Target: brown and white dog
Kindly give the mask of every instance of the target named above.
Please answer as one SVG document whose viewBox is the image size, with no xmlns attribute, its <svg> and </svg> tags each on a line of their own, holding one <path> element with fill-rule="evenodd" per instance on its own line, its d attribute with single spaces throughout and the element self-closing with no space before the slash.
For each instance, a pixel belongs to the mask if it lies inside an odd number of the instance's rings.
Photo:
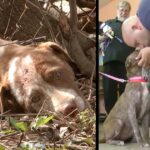
<svg viewBox="0 0 150 150">
<path fill-rule="evenodd" d="M 139 83 L 132 82 L 128 82 L 126 86 L 124 93 L 120 96 L 117 102 L 107 117 L 103 125 L 103 133 L 104 131 L 103 138 L 101 135 L 100 139 L 100 143 L 105 142 L 111 144 L 120 145 L 124 145 L 124 142 L 134 137 L 138 143 L 140 143 L 144 146 L 149 146 L 148 139 L 148 134 L 149 132 L 148 127 L 148 122 L 150 110 L 150 101 L 149 86 L 149 82 L 137 82 Z M 137 65 L 138 61 L 138 60 L 134 59 L 138 56 L 138 51 L 135 51 L 129 55 L 126 61 L 127 74 L 129 78 L 131 77 L 144 75 L 145 77 L 149 78 L 149 70 L 147 69 L 142 68 Z M 138 123 L 141 119 L 143 128 L 142 133 L 140 131 Z"/>
<path fill-rule="evenodd" d="M 76 85 L 74 81 L 74 75 L 73 71 L 68 62 L 69 58 L 68 56 L 60 46 L 55 43 L 51 42 L 47 42 L 41 44 L 36 47 L 27 46 L 23 46 L 16 44 L 12 44 L 0 47 L 0 88 L 1 112 L 9 110 L 13 112 L 38 112 L 41 108 L 43 112 L 51 111 L 62 114 L 67 115 L 76 109 L 79 111 L 83 111 L 85 107 L 85 103 L 82 95 Z M 10 42 L 0 39 L 0 45 L 9 43 Z"/>
</svg>

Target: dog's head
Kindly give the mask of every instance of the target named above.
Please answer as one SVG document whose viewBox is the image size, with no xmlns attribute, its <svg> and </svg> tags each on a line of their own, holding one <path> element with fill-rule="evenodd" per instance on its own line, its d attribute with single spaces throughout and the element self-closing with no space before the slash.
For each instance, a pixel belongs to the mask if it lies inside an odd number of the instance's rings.
<svg viewBox="0 0 150 150">
<path fill-rule="evenodd" d="M 125 64 L 127 72 L 127 76 L 129 77 L 136 76 L 140 76 L 142 73 L 142 68 L 138 66 L 138 61 L 140 60 L 136 60 L 136 58 L 139 52 L 140 51 L 136 50 L 130 54 L 127 58 Z"/>
<path fill-rule="evenodd" d="M 3 102 L 4 107 L 12 110 L 12 106 L 14 108 L 13 110 L 15 111 L 23 109 L 26 112 L 38 112 L 42 109 L 42 112 L 52 111 L 60 113 L 67 115 L 75 109 L 82 111 L 85 107 L 85 103 L 83 98 L 75 83 L 74 78 L 74 74 L 72 69 L 68 63 L 69 58 L 58 45 L 49 42 L 39 45 L 35 50 L 29 51 L 24 50 L 24 52 L 19 54 L 15 56 L 9 61 L 8 66 L 8 71 L 6 75 L 6 81 L 3 77 L 3 84 L 1 87 L 1 98 Z"/>
</svg>

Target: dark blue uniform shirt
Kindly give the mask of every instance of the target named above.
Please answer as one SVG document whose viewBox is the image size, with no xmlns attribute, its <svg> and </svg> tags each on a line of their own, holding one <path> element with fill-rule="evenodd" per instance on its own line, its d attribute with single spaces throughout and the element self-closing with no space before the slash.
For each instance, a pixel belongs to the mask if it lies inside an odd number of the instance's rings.
<svg viewBox="0 0 150 150">
<path fill-rule="evenodd" d="M 114 38 L 105 50 L 104 63 L 105 64 L 112 61 L 118 61 L 122 63 L 125 63 L 125 61 L 128 55 L 132 52 L 133 52 L 134 48 L 132 48 L 128 46 L 123 42 L 124 43 L 120 43 L 116 38 Z M 115 36 L 116 36 L 120 39 L 122 39 L 122 34 L 121 30 L 122 22 L 118 20 L 117 21 L 117 17 L 116 19 L 109 20 L 105 23 L 107 24 L 111 27 L 114 32 Z"/>
</svg>

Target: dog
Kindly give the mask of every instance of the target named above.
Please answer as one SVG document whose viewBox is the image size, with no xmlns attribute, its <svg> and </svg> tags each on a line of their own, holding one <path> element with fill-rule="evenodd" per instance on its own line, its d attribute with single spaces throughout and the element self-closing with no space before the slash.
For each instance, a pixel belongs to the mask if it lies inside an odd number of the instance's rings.
<svg viewBox="0 0 150 150">
<path fill-rule="evenodd" d="M 104 122 L 103 127 L 103 134 L 101 138 L 100 136 L 99 142 L 101 143 L 105 142 L 109 144 L 120 145 L 124 145 L 125 142 L 134 137 L 135 137 L 137 143 L 140 143 L 144 146 L 149 146 L 149 143 L 147 142 L 149 134 L 148 128 L 150 105 L 149 83 L 150 82 L 128 82 L 125 89 L 124 93 L 121 95 Z M 128 56 L 125 65 L 126 65 L 127 73 L 128 78 L 136 76 L 140 76 L 144 75 L 145 78 L 148 78 L 149 74 L 149 70 L 144 69 L 140 67 L 136 64 L 139 62 L 135 59 L 138 54 L 138 50 L 137 52 L 136 50 Z M 139 127 L 138 123 L 141 119 L 143 128 L 142 132 L 141 133 Z"/>
<path fill-rule="evenodd" d="M 0 39 L 0 105 L 0 112 L 2 113 L 8 110 L 13 113 L 36 113 L 40 111 L 43 112 L 54 112 L 65 115 L 69 115 L 73 111 L 77 111 L 79 112 L 85 110 L 85 101 L 83 96 L 75 83 L 74 78 L 74 73 L 69 63 L 70 59 L 66 52 L 57 44 L 53 42 L 48 42 L 42 43 L 34 47 L 32 46 L 24 46 L 17 44 L 12 44 L 11 41 Z"/>
</svg>

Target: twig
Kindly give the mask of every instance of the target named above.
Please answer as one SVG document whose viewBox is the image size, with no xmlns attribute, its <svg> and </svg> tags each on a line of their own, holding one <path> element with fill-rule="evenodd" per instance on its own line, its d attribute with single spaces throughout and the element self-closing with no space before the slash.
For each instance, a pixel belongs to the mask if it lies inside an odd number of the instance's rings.
<svg viewBox="0 0 150 150">
<path fill-rule="evenodd" d="M 52 41 L 54 41 L 55 38 L 52 28 L 46 16 L 46 13 L 43 12 L 42 10 L 44 9 L 40 5 L 39 1 L 36 1 L 37 2 L 37 5 L 31 2 L 30 0 L 26 0 L 30 4 L 35 7 L 40 11 L 41 14 L 42 15 L 47 26 L 47 28 L 50 34 Z M 38 5 L 38 6 L 37 6 Z"/>
<path fill-rule="evenodd" d="M 49 141 L 49 139 L 46 135 L 46 137 L 42 135 L 39 131 L 34 128 L 33 127 L 33 131 L 36 133 L 41 137 L 41 135 L 44 139 Z"/>
<path fill-rule="evenodd" d="M 46 37 L 47 36 L 40 36 L 42 37 L 37 37 L 33 39 L 34 38 L 22 41 L 18 41 L 18 44 L 21 44 L 28 43 L 28 44 L 33 42 L 37 40 L 44 39 L 45 41 Z"/>
<path fill-rule="evenodd" d="M 25 3 L 25 7 L 23 8 L 25 8 L 19 18 L 16 24 L 16 28 L 14 32 L 12 34 L 10 39 L 12 39 L 15 34 L 19 31 L 19 25 L 20 21 L 24 15 L 27 10 L 28 9 L 29 9 L 26 4 L 26 1 Z"/>
<path fill-rule="evenodd" d="M 43 109 L 44 105 L 46 101 L 44 99 L 44 101 L 38 113 L 34 119 L 34 122 L 40 114 Z"/>
<path fill-rule="evenodd" d="M 81 31 L 84 30 L 85 27 L 89 24 L 90 20 L 87 20 L 87 21 L 83 26 L 81 29 Z M 88 16 L 89 18 L 91 16 L 94 11 L 95 11 L 96 7 L 94 7 L 94 8 Z"/>
<path fill-rule="evenodd" d="M 16 133 L 11 133 L 7 135 L 0 136 L 0 140 L 4 139 L 4 138 L 16 135 L 22 133 L 19 131 L 14 132 Z"/>
<path fill-rule="evenodd" d="M 71 1 L 73 0 L 69 0 L 70 10 L 70 23 L 72 31 L 73 32 L 75 33 L 73 34 L 77 34 L 77 28 L 78 30 L 77 23 L 78 20 L 77 13 L 76 0 Z"/>
<path fill-rule="evenodd" d="M 63 140 L 68 139 L 71 135 L 72 137 L 73 132 L 74 134 L 79 130 L 77 129 L 74 131 L 70 132 L 70 134 L 65 137 L 62 139 L 61 139 L 55 143 L 57 144 L 61 143 Z"/>
<path fill-rule="evenodd" d="M 77 145 L 74 144 L 70 145 L 65 145 L 67 149 L 72 150 L 93 150 L 93 147 L 85 146 Z M 55 146 L 60 148 L 64 147 L 64 144 L 59 144 L 55 145 Z M 48 148 L 54 148 L 54 145 L 55 144 L 48 144 L 51 146 Z"/>
<path fill-rule="evenodd" d="M 42 28 L 43 26 L 42 22 L 40 22 L 40 26 L 37 30 L 33 37 L 33 42 L 35 38 L 39 32 Z M 42 19 L 43 21 L 43 18 Z"/>
<path fill-rule="evenodd" d="M 7 114 L 3 113 L 5 114 L 0 114 L 1 117 L 17 117 L 30 116 L 37 116 L 37 115 L 37 113 L 31 113 L 17 114 Z M 38 115 L 38 116 L 47 115 L 47 116 L 51 114 L 46 113 L 42 113 Z M 50 113 L 54 115 L 54 113 L 52 112 Z"/>
<path fill-rule="evenodd" d="M 33 41 L 41 39 L 46 39 L 46 36 L 40 36 L 42 37 L 38 37 L 33 39 L 34 38 L 22 41 L 14 40 L 16 41 L 9 42 L 5 44 L 1 44 L 0 47 L 9 45 L 14 44 L 21 44 L 33 42 Z"/>
<path fill-rule="evenodd" d="M 89 95 L 88 98 L 86 102 L 89 109 L 90 109 L 90 113 L 94 112 L 93 111 L 93 110 L 90 104 L 89 103 L 90 98 L 91 100 L 92 91 L 90 87 L 89 91 Z M 95 72 L 95 70 L 96 66 L 95 65 L 90 79 L 90 86 L 92 87 L 93 80 Z"/>
<path fill-rule="evenodd" d="M 7 149 L 4 150 L 12 150 L 7 146 L 3 144 L 5 143 L 0 143 L 0 145 L 1 145 Z"/>
<path fill-rule="evenodd" d="M 9 42 L 5 44 L 1 44 L 0 47 L 9 45 L 18 43 L 18 40 L 14 40 L 16 41 Z"/>
<path fill-rule="evenodd" d="M 95 65 L 90 79 L 90 87 L 92 87 L 93 80 L 95 72 L 95 70 L 96 66 Z M 91 89 L 93 88 L 90 88 L 89 93 L 90 93 L 88 99 L 89 101 L 91 99 L 92 91 Z"/>
<path fill-rule="evenodd" d="M 4 34 L 4 38 L 6 34 L 7 33 L 10 22 L 12 14 L 13 8 L 14 0 L 13 0 L 12 4 L 12 8 L 11 9 L 10 14 L 6 28 Z"/>
<path fill-rule="evenodd" d="M 77 81 L 76 80 L 76 84 L 81 85 L 92 90 L 96 90 L 96 89 L 88 85 L 81 83 Z"/>
<path fill-rule="evenodd" d="M 58 25 L 58 33 L 56 34 L 55 41 L 56 41 L 58 36 L 60 35 L 62 44 L 61 44 L 65 50 L 66 48 L 65 44 L 66 46 L 65 41 L 65 40 L 62 34 L 60 27 Z"/>
<path fill-rule="evenodd" d="M 22 133 L 20 137 L 19 144 L 18 142 L 18 147 L 19 147 L 23 139 L 24 135 L 24 133 Z"/>
</svg>

